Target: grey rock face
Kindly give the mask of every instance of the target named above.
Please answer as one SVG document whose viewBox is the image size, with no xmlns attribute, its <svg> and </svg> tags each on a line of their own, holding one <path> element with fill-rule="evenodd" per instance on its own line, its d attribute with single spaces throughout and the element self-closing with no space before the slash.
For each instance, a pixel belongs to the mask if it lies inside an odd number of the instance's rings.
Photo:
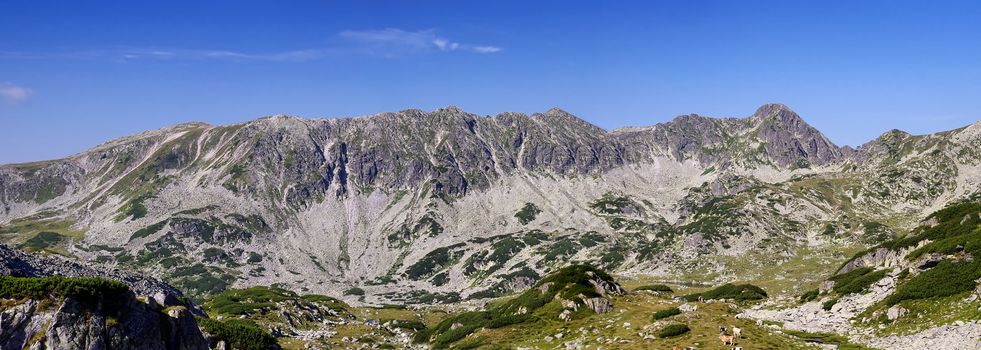
<svg viewBox="0 0 981 350">
<path fill-rule="evenodd" d="M 0 312 L 0 349 L 5 350 L 21 350 L 23 346 L 27 341 L 29 336 L 27 330 L 28 323 L 37 306 L 37 302 L 33 300 L 29 300 L 25 302 L 7 309 Z"/>
<path fill-rule="evenodd" d="M 843 274 L 858 268 L 867 267 L 872 267 L 876 268 L 897 266 L 904 263 L 902 256 L 906 254 L 900 254 L 892 250 L 885 248 L 879 248 L 868 253 L 857 259 L 850 261 L 839 270 L 836 274 Z"/>
<path fill-rule="evenodd" d="M 908 310 L 899 305 L 894 305 L 887 310 L 887 317 L 891 322 L 903 316 L 908 313 Z"/>
<path fill-rule="evenodd" d="M 584 304 L 589 308 L 598 314 L 606 313 L 612 311 L 613 307 L 612 303 L 608 299 L 604 298 L 588 298 L 583 300 Z"/>
</svg>

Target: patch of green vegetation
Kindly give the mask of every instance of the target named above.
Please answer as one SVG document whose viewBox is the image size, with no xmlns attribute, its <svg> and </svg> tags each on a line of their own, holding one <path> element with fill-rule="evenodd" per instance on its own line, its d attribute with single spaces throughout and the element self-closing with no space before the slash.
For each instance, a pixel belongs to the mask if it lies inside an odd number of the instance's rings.
<svg viewBox="0 0 981 350">
<path fill-rule="evenodd" d="M 963 251 L 968 252 L 977 257 L 975 254 L 981 253 L 981 227 L 973 232 L 946 238 L 931 242 L 915 250 L 907 255 L 907 259 L 913 260 L 925 254 L 936 253 L 946 255 L 954 254 Z"/>
<path fill-rule="evenodd" d="M 225 244 L 229 242 L 251 242 L 253 235 L 250 231 L 236 225 L 228 224 L 215 217 L 211 217 L 206 220 L 194 218 L 188 218 L 174 217 L 169 220 L 173 225 L 177 225 L 189 228 L 187 231 L 197 235 L 188 235 L 188 237 L 212 244 L 218 245 Z M 258 224 L 261 226 L 264 222 Z"/>
<path fill-rule="evenodd" d="M 584 247 L 590 248 L 595 246 L 602 242 L 606 242 L 608 238 L 594 231 L 590 231 L 579 237 L 579 243 Z"/>
<path fill-rule="evenodd" d="M 666 309 L 655 312 L 652 316 L 653 320 L 659 320 L 673 316 L 678 315 L 682 313 L 679 308 L 675 307 Z"/>
<path fill-rule="evenodd" d="M 451 246 L 438 248 L 428 253 L 422 258 L 414 264 L 408 267 L 405 273 L 407 277 L 413 280 L 419 280 L 427 278 L 441 271 L 454 263 L 463 255 L 463 251 L 456 249 L 464 246 L 463 242 Z"/>
<path fill-rule="evenodd" d="M 886 276 L 887 271 L 883 270 L 878 271 L 874 271 L 870 268 L 865 267 L 853 270 L 846 273 L 834 276 L 828 280 L 836 281 L 833 290 L 842 295 L 861 292 L 865 290 L 874 283 Z"/>
<path fill-rule="evenodd" d="M 199 317 L 197 321 L 203 330 L 217 339 L 226 341 L 233 349 L 248 350 L 257 350 L 280 349 L 278 342 L 274 336 L 260 327 L 252 321 L 248 320 L 233 319 L 222 321 Z"/>
<path fill-rule="evenodd" d="M 0 298 L 7 299 L 20 299 L 24 298 L 41 299 L 46 299 L 50 297 L 70 297 L 78 299 L 87 305 L 94 305 L 103 301 L 112 302 L 123 301 L 129 291 L 128 286 L 122 282 L 97 278 L 78 278 L 58 276 L 42 277 L 15 277 L 0 275 Z"/>
<path fill-rule="evenodd" d="M 136 231 L 129 239 L 130 242 L 137 239 L 147 237 L 156 233 L 160 231 L 168 222 L 168 220 L 161 221 Z"/>
<path fill-rule="evenodd" d="M 532 203 L 526 203 L 521 210 L 520 210 L 514 215 L 522 225 L 526 225 L 531 222 L 534 221 L 537 215 L 543 211 L 534 204 Z"/>
<path fill-rule="evenodd" d="M 732 299 L 741 301 L 754 300 L 761 300 L 767 298 L 767 294 L 763 289 L 751 284 L 726 284 L 705 292 L 690 294 L 683 297 L 688 301 L 696 301 L 700 295 L 704 300 L 721 299 Z"/>
<path fill-rule="evenodd" d="M 218 208 L 218 206 L 214 205 L 211 205 L 204 207 L 185 210 L 180 211 L 174 214 L 177 215 L 183 215 L 192 216 L 201 214 L 208 211 L 214 210 Z"/>
<path fill-rule="evenodd" d="M 154 196 L 149 194 L 145 194 L 132 199 L 125 207 L 126 209 L 118 216 L 116 218 L 116 222 L 121 221 L 126 218 L 131 218 L 129 219 L 134 220 L 145 217 L 147 213 L 147 209 L 144 204 L 147 199 L 154 198 Z"/>
<path fill-rule="evenodd" d="M 67 237 L 64 236 L 55 232 L 47 231 L 43 231 L 17 246 L 20 248 L 31 251 L 38 251 L 47 250 L 55 246 L 62 244 L 67 241 Z"/>
<path fill-rule="evenodd" d="M 610 192 L 590 204 L 590 208 L 591 208 L 598 213 L 606 215 L 615 215 L 624 214 L 627 208 L 634 209 L 638 207 L 629 197 Z"/>
<path fill-rule="evenodd" d="M 444 271 L 432 277 L 430 281 L 434 286 L 442 286 L 449 282 L 449 273 Z"/>
<path fill-rule="evenodd" d="M 523 241 L 513 237 L 507 237 L 494 243 L 491 247 L 491 251 L 482 251 L 474 254 L 465 262 L 464 273 L 467 276 L 472 276 L 479 273 L 481 277 L 489 275 L 501 268 L 526 246 Z M 484 269 L 478 269 L 478 266 L 484 266 Z"/>
<path fill-rule="evenodd" d="M 657 336 L 660 338 L 666 338 L 678 336 L 689 332 L 690 328 L 685 324 L 671 324 L 664 327 L 658 331 Z"/>
<path fill-rule="evenodd" d="M 652 284 L 650 285 L 643 285 L 633 289 L 636 291 L 642 291 L 642 290 L 658 292 L 669 292 L 669 293 L 673 292 L 672 288 L 666 285 L 662 284 Z"/>
<path fill-rule="evenodd" d="M 867 222 L 863 224 L 863 241 L 870 243 L 882 242 L 891 239 L 893 236 L 893 232 L 889 227 L 878 222 Z"/>
<path fill-rule="evenodd" d="M 455 292 L 442 293 L 438 292 L 432 292 L 425 290 L 413 290 L 406 292 L 393 292 L 381 294 L 383 296 L 387 297 L 391 300 L 399 301 L 409 304 L 446 304 L 455 303 L 461 301 L 462 299 L 459 293 Z"/>
<path fill-rule="evenodd" d="M 894 320 L 888 320 L 886 309 L 893 306 L 883 302 L 867 309 L 854 319 L 862 319 L 865 326 L 873 327 L 877 334 L 882 336 L 893 335 L 904 335 L 917 333 L 936 326 L 950 324 L 960 321 L 976 320 L 981 319 L 981 310 L 978 301 L 965 303 L 964 299 L 972 292 L 964 292 L 944 297 L 934 297 L 919 299 L 910 299 L 901 301 L 896 304 L 907 310 L 907 314 Z"/>
<path fill-rule="evenodd" d="M 864 252 L 856 254 L 856 258 L 860 257 L 865 254 L 879 248 L 885 248 L 893 250 L 914 246 L 925 240 L 936 242 L 952 237 L 969 235 L 981 226 L 981 218 L 979 214 L 981 210 L 981 203 L 968 202 L 951 205 L 928 216 L 925 221 L 935 221 L 936 225 L 920 226 L 909 235 L 905 237 L 883 243 Z M 909 256 L 914 259 L 917 256 Z M 921 254 L 928 251 L 924 250 Z"/>
<path fill-rule="evenodd" d="M 124 249 L 120 247 L 112 247 L 107 245 L 103 245 L 95 244 L 96 245 L 91 245 L 87 248 L 91 251 L 97 251 L 116 252 L 123 251 Z"/>
<path fill-rule="evenodd" d="M 833 307 L 838 301 L 838 299 L 837 298 L 833 298 L 828 300 L 823 303 L 822 304 L 822 308 L 823 310 L 830 311 Z"/>
<path fill-rule="evenodd" d="M 365 291 L 361 288 L 357 287 L 354 287 L 350 288 L 344 292 L 344 295 L 350 295 L 361 296 L 365 295 Z"/>
<path fill-rule="evenodd" d="M 541 262 L 549 262 L 563 260 L 559 258 L 563 258 L 570 257 L 580 250 L 580 245 L 576 242 L 567 237 L 565 237 L 547 246 L 547 249 L 541 249 L 539 253 L 545 253 Z"/>
<path fill-rule="evenodd" d="M 166 281 L 180 288 L 190 295 L 200 297 L 215 294 L 225 291 L 236 279 L 236 277 L 219 268 L 206 266 L 200 263 L 188 266 L 186 265 L 179 266 L 164 277 Z"/>
<path fill-rule="evenodd" d="M 404 247 L 423 234 L 426 234 L 430 237 L 435 237 L 442 233 L 444 229 L 434 217 L 432 213 L 428 213 L 417 221 L 415 225 L 410 228 L 407 224 L 403 224 L 397 231 L 388 235 L 388 239 L 390 246 L 397 247 Z"/>
<path fill-rule="evenodd" d="M 700 206 L 696 207 L 691 222 L 680 227 L 682 231 L 702 234 L 705 239 L 714 242 L 725 241 L 729 234 L 736 234 L 730 228 L 741 226 L 740 220 L 741 215 L 737 214 L 739 207 L 738 202 L 731 196 L 724 196 L 722 197 L 715 197 Z"/>
<path fill-rule="evenodd" d="M 210 314 L 215 315 L 240 316 L 247 316 L 271 312 L 276 309 L 276 303 L 285 302 L 317 303 L 325 307 L 343 314 L 349 313 L 349 306 L 337 299 L 321 295 L 305 295 L 301 296 L 291 291 L 275 287 L 256 286 L 251 288 L 231 290 L 212 296 L 203 304 L 203 308 Z"/>
<path fill-rule="evenodd" d="M 520 236 L 520 239 L 528 246 L 533 246 L 541 244 L 541 243 L 550 240 L 547 234 L 539 230 L 532 230 Z"/>
<path fill-rule="evenodd" d="M 230 267 L 236 267 L 241 266 L 236 263 L 228 253 L 221 249 L 216 247 L 208 247 L 203 252 L 203 260 L 210 263 L 217 263 L 224 264 Z"/>
<path fill-rule="evenodd" d="M 72 228 L 75 221 L 57 218 L 55 212 L 43 212 L 32 216 L 13 220 L 8 224 L 0 227 L 0 242 L 31 251 L 40 251 L 62 255 L 71 255 L 66 246 L 72 241 L 80 241 L 84 236 L 84 232 Z"/>
<path fill-rule="evenodd" d="M 625 246 L 619 244 L 614 246 L 609 250 L 603 253 L 600 257 L 599 261 L 602 268 L 610 270 L 620 266 L 626 259 L 626 257 L 622 252 L 628 250 Z"/>
<path fill-rule="evenodd" d="M 949 296 L 976 289 L 976 282 L 981 276 L 981 261 L 976 258 L 971 262 L 955 262 L 947 260 L 941 262 L 936 266 L 915 276 L 897 286 L 896 291 L 883 301 L 890 306 L 905 300 L 913 300 Z"/>
<path fill-rule="evenodd" d="M 801 295 L 799 299 L 801 303 L 803 303 L 815 300 L 818 296 L 819 294 L 819 290 L 815 289 L 806 292 Z"/>
</svg>

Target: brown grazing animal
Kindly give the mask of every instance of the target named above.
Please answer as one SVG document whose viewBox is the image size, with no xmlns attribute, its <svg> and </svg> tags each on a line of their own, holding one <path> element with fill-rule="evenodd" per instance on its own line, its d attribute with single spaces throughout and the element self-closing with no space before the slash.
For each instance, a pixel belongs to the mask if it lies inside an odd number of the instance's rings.
<svg viewBox="0 0 981 350">
<path fill-rule="evenodd" d="M 722 341 L 724 345 L 734 345 L 734 337 L 729 335 L 724 335 L 726 334 L 722 333 L 719 336 L 720 340 Z"/>
</svg>

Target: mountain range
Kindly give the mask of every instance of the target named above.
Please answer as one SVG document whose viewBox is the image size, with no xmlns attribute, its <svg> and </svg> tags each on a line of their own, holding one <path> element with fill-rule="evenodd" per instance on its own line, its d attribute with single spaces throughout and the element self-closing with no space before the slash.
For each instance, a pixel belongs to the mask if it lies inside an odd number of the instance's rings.
<svg viewBox="0 0 981 350">
<path fill-rule="evenodd" d="M 919 137 L 895 129 L 857 148 L 839 147 L 783 104 L 766 104 L 745 118 L 714 118 L 691 114 L 652 126 L 607 131 L 559 109 L 528 115 L 513 112 L 481 117 L 450 106 L 430 112 L 411 110 L 355 118 L 317 119 L 275 116 L 227 126 L 187 123 L 113 140 L 64 159 L 0 166 L 0 241 L 24 249 L 70 256 L 91 263 L 136 270 L 160 277 L 193 296 L 211 295 L 233 287 L 269 285 L 341 297 L 356 303 L 447 303 L 498 296 L 525 289 L 547 273 L 572 262 L 587 262 L 623 276 L 654 276 L 666 280 L 716 284 L 733 280 L 768 281 L 781 292 L 799 292 L 800 286 L 822 279 L 853 253 L 894 238 L 919 225 L 926 215 L 957 201 L 981 197 L 981 123 Z M 796 271 L 777 277 L 774 269 L 804 261 L 822 273 Z"/>
</svg>

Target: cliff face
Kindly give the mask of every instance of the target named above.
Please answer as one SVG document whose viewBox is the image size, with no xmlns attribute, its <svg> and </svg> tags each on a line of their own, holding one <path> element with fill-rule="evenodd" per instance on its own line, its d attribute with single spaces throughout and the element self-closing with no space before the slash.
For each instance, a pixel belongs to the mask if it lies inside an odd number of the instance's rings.
<svg viewBox="0 0 981 350">
<path fill-rule="evenodd" d="M 734 278 L 725 266 L 735 258 L 774 257 L 789 259 L 808 247 L 843 247 L 875 244 L 910 226 L 925 214 L 950 202 L 976 194 L 981 185 L 978 125 L 922 137 L 892 132 L 857 149 L 838 147 L 786 106 L 769 103 L 746 118 L 712 118 L 690 114 L 656 126 L 605 131 L 557 108 L 533 115 L 510 113 L 481 117 L 452 107 L 429 112 L 412 110 L 355 118 L 309 120 L 281 115 L 230 126 L 184 124 L 115 140 L 63 160 L 0 166 L 0 241 L 34 250 L 44 250 L 102 264 L 151 272 L 193 294 L 210 294 L 232 286 L 284 284 L 329 294 L 355 286 L 367 290 L 366 301 L 418 301 L 423 289 L 443 300 L 501 293 L 571 261 L 587 261 L 616 272 L 673 275 L 700 268 L 722 280 Z M 766 258 L 747 262 L 762 269 Z M 473 293 L 474 284 L 493 287 Z"/>
</svg>

